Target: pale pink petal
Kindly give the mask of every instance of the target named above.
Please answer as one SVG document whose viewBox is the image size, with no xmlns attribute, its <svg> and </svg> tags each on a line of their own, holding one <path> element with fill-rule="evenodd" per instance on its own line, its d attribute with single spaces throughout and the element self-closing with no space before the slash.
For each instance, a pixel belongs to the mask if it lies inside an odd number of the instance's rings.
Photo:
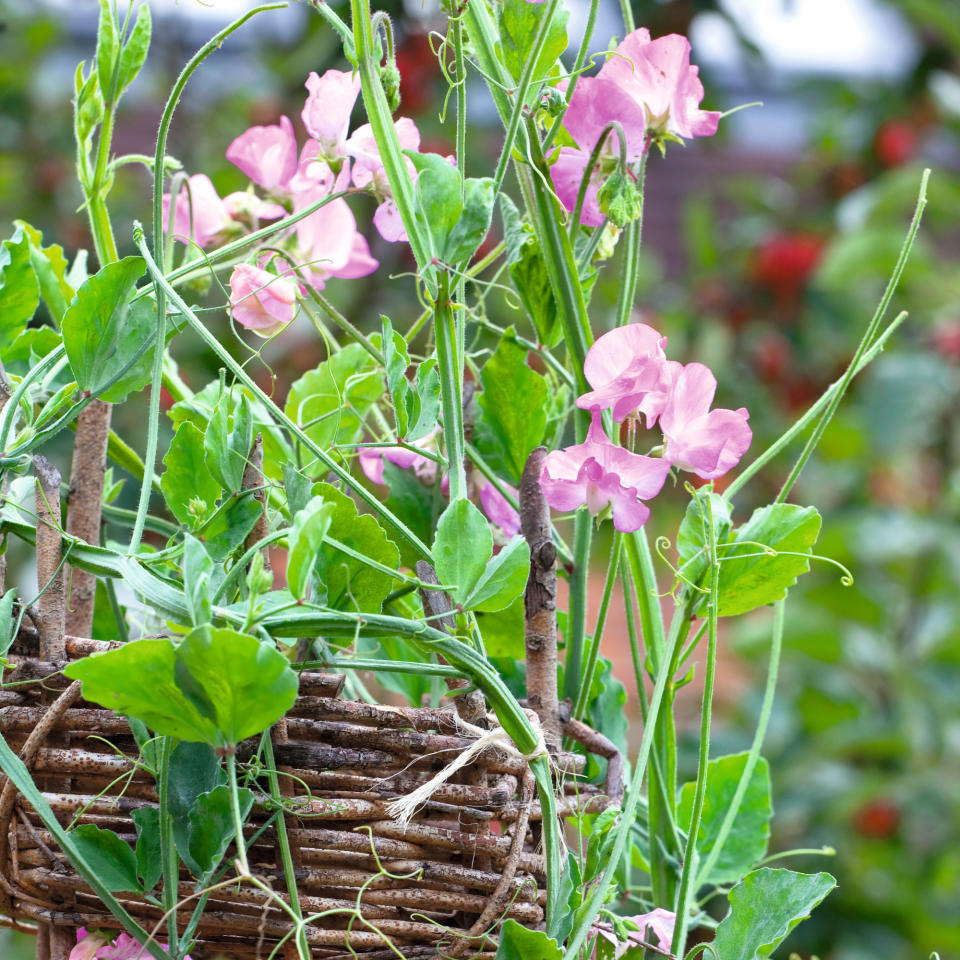
<svg viewBox="0 0 960 960">
<path fill-rule="evenodd" d="M 373 217 L 373 223 L 383 239 L 390 242 L 408 241 L 408 236 L 398 209 L 392 197 L 378 205 Z"/>
<path fill-rule="evenodd" d="M 714 398 L 717 382 L 709 368 L 700 363 L 690 363 L 683 368 L 675 383 L 668 403 L 661 416 L 661 427 L 665 434 L 675 435 L 684 429 L 685 425 L 706 414 Z"/>
<path fill-rule="evenodd" d="M 589 160 L 590 150 L 579 150 L 568 147 L 562 147 L 556 160 L 550 167 L 550 174 L 556 194 L 566 210 L 574 212 L 581 183 Z M 604 222 L 605 216 L 599 207 L 598 194 L 602 181 L 599 170 L 595 169 L 588 182 L 581 214 L 581 224 L 587 226 L 598 226 Z"/>
<path fill-rule="evenodd" d="M 607 125 L 614 121 L 620 124 L 626 141 L 626 157 L 628 164 L 642 160 L 646 147 L 647 117 L 643 106 L 627 94 L 617 82 L 602 76 L 583 78 L 578 82 L 564 118 L 564 125 L 581 149 L 589 155 Z M 620 150 L 618 134 L 610 132 L 601 151 L 601 156 L 619 158 Z"/>
<path fill-rule="evenodd" d="M 502 530 L 507 537 L 512 537 L 520 532 L 520 518 L 519 514 L 493 484 L 484 477 L 480 476 L 476 484 L 482 508 L 488 519 Z M 518 491 L 509 485 L 505 484 L 514 496 L 518 496 Z"/>
<path fill-rule="evenodd" d="M 77 943 L 72 949 L 67 960 L 94 960 L 99 950 L 108 944 L 108 940 L 99 933 L 88 933 L 84 927 L 77 930 Z"/>
<path fill-rule="evenodd" d="M 605 436 L 599 412 L 594 410 L 586 442 L 558 451 L 552 451 L 544 459 L 540 480 L 547 504 L 557 509 L 568 510 L 584 505 L 595 515 L 609 505 L 612 509 L 615 527 L 622 532 L 632 532 L 644 524 L 650 512 L 639 500 L 652 498 L 661 490 L 671 464 L 663 459 L 633 454 L 614 444 Z"/>
<path fill-rule="evenodd" d="M 279 125 L 251 127 L 232 142 L 226 152 L 226 157 L 253 181 L 267 190 L 285 190 L 297 170 L 297 146 L 291 121 L 285 116 L 281 116 Z"/>
<path fill-rule="evenodd" d="M 646 111 L 648 128 L 654 132 L 669 132 L 684 138 L 714 134 L 717 128 L 720 113 L 698 109 L 704 94 L 697 67 L 690 64 L 690 43 L 685 37 L 673 34 L 652 41 L 646 28 L 629 33 L 602 67 L 598 76 L 612 81 Z"/>
<path fill-rule="evenodd" d="M 192 240 L 201 247 L 207 247 L 217 235 L 231 225 L 231 218 L 228 208 L 218 194 L 209 177 L 203 174 L 196 174 L 188 178 L 177 197 L 174 212 L 174 235 L 185 242 Z M 165 230 L 169 220 L 170 194 L 163 194 L 163 222 Z"/>
<path fill-rule="evenodd" d="M 366 238 L 360 232 L 354 232 L 351 247 L 346 263 L 341 267 L 330 271 L 332 276 L 344 279 L 354 279 L 366 276 L 374 272 L 379 267 L 379 262 L 371 256 Z"/>
<path fill-rule="evenodd" d="M 384 481 L 384 460 L 381 448 L 361 448 L 358 455 L 358 460 L 361 468 L 366 477 L 373 482 L 378 484 L 383 485 Z"/>
<path fill-rule="evenodd" d="M 285 216 L 287 212 L 284 207 L 279 204 L 263 200 L 249 191 L 238 191 L 227 195 L 223 200 L 224 206 L 233 219 L 244 219 L 273 220 Z"/>
<path fill-rule="evenodd" d="M 239 264 L 234 268 L 230 281 L 231 294 L 230 299 L 231 311 L 235 320 L 242 325 L 262 335 L 270 335 L 288 325 L 294 318 L 296 298 L 296 284 L 290 279 L 279 277 L 251 264 Z"/>
<path fill-rule="evenodd" d="M 319 143 L 321 154 L 332 160 L 342 155 L 351 115 L 360 87 L 360 79 L 358 74 L 329 69 L 321 77 L 312 71 L 305 84 L 309 94 L 301 115 L 304 125 L 311 137 Z"/>
</svg>

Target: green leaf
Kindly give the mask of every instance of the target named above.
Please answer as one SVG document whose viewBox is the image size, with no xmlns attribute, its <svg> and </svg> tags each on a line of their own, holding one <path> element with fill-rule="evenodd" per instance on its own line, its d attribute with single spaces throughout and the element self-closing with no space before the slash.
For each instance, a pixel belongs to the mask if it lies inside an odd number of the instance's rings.
<svg viewBox="0 0 960 960">
<path fill-rule="evenodd" d="M 417 369 L 415 386 L 411 385 L 406 376 L 410 361 L 405 341 L 401 335 L 393 330 L 390 320 L 385 315 L 382 319 L 382 339 L 385 362 L 387 386 L 394 406 L 397 436 L 409 442 L 423 438 L 436 427 L 439 404 L 440 385 L 436 359 L 431 358 L 420 364 Z"/>
<path fill-rule="evenodd" d="M 753 960 L 768 957 L 796 925 L 806 918 L 836 885 L 835 879 L 827 873 L 804 874 L 782 869 L 762 868 L 749 874 L 729 892 L 730 912 L 717 928 L 714 945 L 719 960 Z"/>
<path fill-rule="evenodd" d="M 139 73 L 147 56 L 151 37 L 152 26 L 149 3 L 143 3 L 139 9 L 136 21 L 127 41 L 122 50 L 117 71 L 116 86 L 116 95 L 118 99 Z"/>
<path fill-rule="evenodd" d="M 513 328 L 507 328 L 494 353 L 480 371 L 483 390 L 477 400 L 484 417 L 477 425 L 477 441 L 494 469 L 505 473 L 512 483 L 518 484 L 529 453 L 543 440 L 547 420 L 548 392 L 545 378 L 526 364 L 527 351 L 516 343 Z"/>
<path fill-rule="evenodd" d="M 465 609 L 487 612 L 496 612 L 509 606 L 523 593 L 530 571 L 530 558 L 529 547 L 523 537 L 517 535 L 487 563 L 484 572 L 463 604 Z"/>
<path fill-rule="evenodd" d="M 250 492 L 240 496 L 234 495 L 226 498 L 213 515 L 196 534 L 213 560 L 223 561 L 242 545 L 262 514 L 262 506 Z"/>
<path fill-rule="evenodd" d="M 481 512 L 469 500 L 461 499 L 451 503 L 440 517 L 432 550 L 432 555 L 436 572 L 441 583 L 456 586 L 451 595 L 455 603 L 462 603 L 474 588 L 482 575 L 493 549 L 493 538 L 487 521 Z"/>
<path fill-rule="evenodd" d="M 297 470 L 294 464 L 288 461 L 283 464 L 283 484 L 290 515 L 294 517 L 306 507 L 312 496 L 312 481 Z"/>
<path fill-rule="evenodd" d="M 414 532 L 424 543 L 429 542 L 433 534 L 433 488 L 424 484 L 413 471 L 400 468 L 385 460 L 383 480 L 389 492 L 385 505 Z M 400 544 L 402 561 L 407 566 L 412 567 L 417 559 L 423 559 L 404 541 Z"/>
<path fill-rule="evenodd" d="M 749 520 L 737 530 L 732 542 L 743 545 L 720 550 L 719 603 L 719 616 L 736 615 L 782 599 L 799 575 L 810 570 L 807 556 L 772 556 L 763 553 L 761 548 L 745 541 L 756 541 L 774 550 L 810 554 L 819 532 L 822 517 L 814 507 L 803 507 L 792 504 L 773 504 L 755 511 Z M 751 555 L 744 559 L 732 559 L 743 555 Z"/>
<path fill-rule="evenodd" d="M 13 607 L 17 593 L 16 588 L 10 588 L 0 599 L 0 663 L 4 660 L 15 638 L 14 628 Z"/>
<path fill-rule="evenodd" d="M 387 385 L 394 406 L 397 435 L 401 438 L 406 438 L 408 427 L 408 397 L 411 390 L 405 374 L 410 362 L 405 340 L 399 333 L 393 330 L 391 321 L 384 315 L 381 319 L 382 329 L 382 339 Z"/>
<path fill-rule="evenodd" d="M 54 244 L 43 247 L 42 232 L 23 220 L 15 220 L 13 224 L 24 231 L 30 242 L 31 262 L 38 280 L 41 295 L 56 323 L 61 324 L 68 305 L 74 297 L 74 287 L 69 278 L 69 267 L 61 246 Z"/>
<path fill-rule="evenodd" d="M 236 833 L 233 821 L 229 786 L 224 784 L 198 795 L 189 811 L 187 832 L 190 857 L 199 875 L 206 875 L 218 866 Z M 238 790 L 241 818 L 245 820 L 253 806 L 254 796 L 251 790 L 242 787 Z"/>
<path fill-rule="evenodd" d="M 162 871 L 159 811 L 156 807 L 144 807 L 133 810 L 131 815 L 136 827 L 137 839 L 135 854 L 137 873 L 142 882 L 142 889 L 147 892 L 153 889 L 159 881 Z"/>
<path fill-rule="evenodd" d="M 20 364 L 28 370 L 62 343 L 62 339 L 58 332 L 47 326 L 42 327 L 29 327 L 14 338 L 13 343 L 4 341 L 4 346 L 0 352 L 4 364 L 8 370 Z M 0 291 L 0 300 L 2 300 L 2 291 Z"/>
<path fill-rule="evenodd" d="M 562 952 L 556 940 L 549 938 L 545 932 L 528 929 L 512 919 L 507 919 L 501 927 L 499 943 L 495 960 L 562 960 Z"/>
<path fill-rule="evenodd" d="M 222 487 L 213 477 L 205 462 L 204 445 L 204 435 L 191 421 L 184 421 L 178 428 L 163 462 L 166 468 L 161 478 L 161 488 L 169 508 L 178 521 L 193 530 L 214 512 Z"/>
<path fill-rule="evenodd" d="M 117 262 L 108 264 L 82 285 L 64 316 L 62 330 L 66 352 L 79 387 L 113 403 L 122 401 L 130 391 L 142 388 L 150 379 L 151 355 L 147 349 L 155 333 L 156 317 L 155 303 L 147 297 L 131 305 L 137 279 L 145 272 L 145 263 L 141 257 L 127 257 Z M 104 387 L 116 378 L 120 378 L 109 387 Z"/>
<path fill-rule="evenodd" d="M 677 547 L 680 572 L 683 578 L 695 584 L 699 583 L 708 566 L 709 547 L 708 538 L 709 518 L 712 512 L 714 531 L 717 544 L 726 543 L 732 526 L 731 507 L 718 493 L 698 492 L 689 502 L 677 535 Z M 726 556 L 726 551 L 718 550 L 718 556 Z"/>
<path fill-rule="evenodd" d="M 173 823 L 173 834 L 178 853 L 193 874 L 199 877 L 203 871 L 190 854 L 189 814 L 198 797 L 224 782 L 224 777 L 218 757 L 212 747 L 205 743 L 180 742 L 171 753 L 168 776 L 169 808 Z"/>
<path fill-rule="evenodd" d="M 485 650 L 489 658 L 509 658 L 513 660 L 523 661 L 525 657 L 524 626 L 524 602 L 522 596 L 515 599 L 507 608 L 491 613 L 476 612 L 477 623 L 480 630 Z"/>
<path fill-rule="evenodd" d="M 214 724 L 220 736 L 217 741 L 233 745 L 268 728 L 292 706 L 298 692 L 298 678 L 285 657 L 274 646 L 230 629 L 202 627 L 191 631 L 176 650 L 175 676 L 178 687 L 200 713 Z"/>
<path fill-rule="evenodd" d="M 101 88 L 104 92 L 106 99 L 110 97 L 115 63 L 119 49 L 117 26 L 114 18 L 112 0 L 100 0 L 100 15 L 99 19 L 96 52 L 97 71 Z"/>
<path fill-rule="evenodd" d="M 222 394 L 208 422 L 204 438 L 204 448 L 206 463 L 210 471 L 229 494 L 240 490 L 253 440 L 254 431 L 250 405 L 246 395 L 241 392 L 237 401 L 232 390 Z"/>
<path fill-rule="evenodd" d="M 479 247 L 490 228 L 495 198 L 495 184 L 492 178 L 469 178 L 464 181 L 464 195 L 462 211 L 446 242 L 442 258 L 448 263 L 456 265 L 469 260 Z"/>
<path fill-rule="evenodd" d="M 598 668 L 594 675 L 591 691 L 591 699 L 587 711 L 587 718 L 590 725 L 614 743 L 622 752 L 626 753 L 628 722 L 626 712 L 626 692 L 623 685 L 613 674 L 613 665 L 611 661 L 601 656 L 598 660 Z"/>
<path fill-rule="evenodd" d="M 518 82 L 530 58 L 542 18 L 546 13 L 549 5 L 532 3 L 527 0 L 504 0 L 500 21 L 500 33 L 503 63 Z M 567 47 L 566 25 L 569 15 L 568 11 L 560 7 L 548 29 L 546 39 L 531 78 L 536 81 L 545 77 Z"/>
<path fill-rule="evenodd" d="M 444 260 L 448 240 L 463 210 L 462 179 L 457 168 L 437 153 L 423 153 L 407 150 L 405 154 L 412 162 L 419 173 L 415 188 L 415 205 L 414 214 L 430 241 L 432 256 Z"/>
<path fill-rule="evenodd" d="M 314 572 L 326 587 L 326 605 L 334 609 L 345 609 L 366 612 L 380 612 L 383 601 L 394 587 L 394 578 L 383 571 L 374 568 L 328 543 L 322 543 L 315 557 Z M 314 485 L 313 492 L 333 507 L 326 536 L 338 541 L 351 550 L 392 569 L 398 568 L 400 557 L 399 550 L 373 515 L 369 514 L 359 515 L 354 501 L 336 488 L 326 483 Z"/>
<path fill-rule="evenodd" d="M 187 534 L 184 539 L 183 569 L 184 593 L 190 615 L 191 624 L 195 627 L 212 621 L 211 598 L 212 591 L 211 582 L 214 572 L 214 561 L 199 540 Z"/>
<path fill-rule="evenodd" d="M 137 872 L 137 860 L 133 850 L 117 834 L 90 824 L 82 824 L 69 833 L 74 843 L 90 866 L 97 872 L 101 880 L 112 893 L 124 891 L 137 892 L 142 889 Z"/>
<path fill-rule="evenodd" d="M 26 324 L 33 316 L 39 304 L 40 294 L 38 281 L 31 262 L 29 240 L 24 231 L 19 227 L 11 238 L 0 243 L 0 341 L 3 345 L 4 360 L 13 341 L 26 329 Z"/>
<path fill-rule="evenodd" d="M 326 502 L 321 496 L 316 496 L 301 510 L 294 515 L 288 538 L 287 582 L 291 593 L 295 599 L 306 599 L 316 559 L 330 526 L 335 507 L 332 503 Z"/>
<path fill-rule="evenodd" d="M 84 698 L 118 712 L 130 715 L 140 720 L 157 733 L 189 741 L 218 742 L 217 727 L 199 712 L 176 684 L 174 677 L 176 649 L 168 638 L 134 640 L 114 650 L 102 652 L 68 664 L 64 671 L 66 677 L 82 680 Z"/>
<path fill-rule="evenodd" d="M 720 854 L 709 876 L 698 877 L 698 883 L 728 884 L 738 880 L 766 855 L 770 831 L 769 823 L 773 813 L 768 762 L 761 757 L 754 768 L 740 807 Z M 708 766 L 707 787 L 696 846 L 702 863 L 714 848 L 721 825 L 730 807 L 749 754 L 744 752 L 711 760 Z M 678 823 L 688 831 L 691 820 L 696 783 L 690 781 L 682 787 L 677 815 Z"/>
<path fill-rule="evenodd" d="M 291 387 L 285 407 L 286 414 L 297 423 L 319 447 L 326 449 L 335 443 L 348 444 L 357 442 L 361 436 L 364 418 L 382 393 L 383 382 L 374 360 L 360 344 L 350 344 L 296 381 Z M 301 445 L 300 450 L 300 461 L 307 469 L 314 460 L 313 455 Z"/>
<path fill-rule="evenodd" d="M 76 142 L 84 147 L 83 154 L 89 156 L 92 146 L 91 140 L 93 132 L 103 120 L 105 108 L 96 70 L 92 68 L 87 78 L 83 79 L 84 61 L 77 66 L 75 89 L 74 128 Z"/>
</svg>

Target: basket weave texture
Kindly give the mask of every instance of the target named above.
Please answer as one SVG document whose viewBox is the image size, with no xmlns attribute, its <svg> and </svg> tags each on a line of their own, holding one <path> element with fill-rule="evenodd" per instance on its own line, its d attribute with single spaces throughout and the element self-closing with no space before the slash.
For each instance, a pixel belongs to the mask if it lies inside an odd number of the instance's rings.
<svg viewBox="0 0 960 960">
<path fill-rule="evenodd" d="M 307 935 L 313 957 L 342 960 L 396 957 L 386 938 L 406 956 L 493 956 L 498 919 L 509 917 L 531 928 L 542 923 L 546 896 L 544 859 L 538 852 L 540 810 L 527 761 L 490 748 L 438 789 L 406 827 L 390 818 L 386 804 L 422 785 L 469 745 L 453 709 L 397 708 L 339 699 L 343 677 L 304 671 L 296 704 L 273 730 L 274 750 L 287 802 L 285 814 L 303 913 L 333 911 L 310 925 Z M 136 838 L 132 811 L 158 803 L 153 775 L 134 764 L 139 751 L 125 718 L 81 699 L 79 685 L 64 680 L 57 666 L 29 657 L 29 644 L 17 641 L 6 681 L 36 680 L 0 690 L 0 732 L 27 763 L 37 785 L 63 825 L 89 823 L 112 830 L 132 844 Z M 0 776 L 0 910 L 10 916 L 57 926 L 117 927 L 115 921 L 59 851 L 29 804 Z M 257 888 L 236 884 L 213 892 L 200 922 L 193 957 L 266 958 L 291 928 L 285 914 Z M 264 782 L 246 828 L 251 872 L 286 897 L 275 823 L 278 814 Z M 598 809 L 619 798 L 604 790 L 577 781 L 587 762 L 583 754 L 556 753 L 559 813 Z M 161 910 L 139 895 L 120 893 L 117 898 L 149 931 L 161 920 Z M 76 659 L 114 645 L 68 636 L 67 654 Z M 184 871 L 179 888 L 181 899 L 195 894 L 195 881 Z M 177 914 L 183 930 L 196 901 L 188 901 Z M 241 761 L 255 750 L 255 740 L 240 746 Z M 565 731 L 576 738 L 581 726 L 573 722 Z"/>
</svg>

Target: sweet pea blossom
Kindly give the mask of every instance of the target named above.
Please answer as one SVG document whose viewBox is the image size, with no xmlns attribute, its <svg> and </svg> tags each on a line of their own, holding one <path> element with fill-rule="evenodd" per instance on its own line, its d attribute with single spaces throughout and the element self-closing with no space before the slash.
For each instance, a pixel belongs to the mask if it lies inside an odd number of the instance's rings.
<svg viewBox="0 0 960 960">
<path fill-rule="evenodd" d="M 231 225 L 231 216 L 225 201 L 220 198 L 211 180 L 204 174 L 196 174 L 189 177 L 178 194 L 174 207 L 173 234 L 188 243 L 191 239 L 200 247 L 206 248 L 216 236 Z M 171 196 L 168 192 L 162 199 L 163 221 L 165 228 L 169 221 Z"/>
<path fill-rule="evenodd" d="M 690 63 L 691 46 L 687 38 L 673 33 L 653 41 L 647 28 L 640 28 L 627 35 L 598 73 L 598 77 L 612 81 L 645 112 L 648 132 L 654 134 L 669 134 L 686 139 L 696 136 L 713 136 L 717 131 L 720 112 L 700 110 L 699 105 L 704 95 L 704 89 L 698 75 L 698 68 Z"/>
<path fill-rule="evenodd" d="M 623 151 L 628 165 L 638 162 L 647 150 L 650 137 L 668 135 L 683 138 L 712 135 L 716 132 L 720 113 L 698 109 L 704 94 L 697 67 L 690 64 L 690 43 L 685 37 L 673 34 L 652 41 L 648 30 L 641 28 L 627 35 L 595 77 L 581 79 L 575 89 L 564 117 L 564 125 L 577 144 L 577 148 L 561 147 L 550 170 L 555 192 L 567 210 L 574 211 L 580 186 L 594 147 L 609 123 L 618 122 L 623 135 Z M 619 162 L 621 145 L 612 131 L 607 134 L 589 178 L 581 214 L 581 224 L 595 227 L 603 223 L 604 216 L 599 197 L 600 187 Z"/>
<path fill-rule="evenodd" d="M 663 410 L 682 365 L 666 359 L 664 351 L 667 339 L 651 326 L 641 323 L 633 323 L 615 329 L 601 336 L 588 351 L 584 364 L 585 377 L 594 390 L 579 397 L 576 402 L 581 409 L 594 410 L 612 409 L 613 420 L 620 422 L 635 411 L 646 415 L 648 429 L 652 427 Z"/>
<path fill-rule="evenodd" d="M 125 932 L 119 934 L 112 945 L 102 932 L 89 933 L 82 927 L 77 930 L 77 944 L 71 951 L 68 960 L 137 960 L 148 955 L 145 946 Z M 167 947 L 162 941 L 157 944 L 165 951 L 169 952 Z M 184 960 L 192 960 L 188 955 Z"/>
<path fill-rule="evenodd" d="M 305 82 L 309 94 L 301 115 L 306 130 L 318 145 L 320 155 L 331 161 L 343 156 L 350 117 L 360 89 L 360 79 L 358 74 L 329 69 L 321 77 L 312 71 Z"/>
<path fill-rule="evenodd" d="M 251 191 L 236 191 L 223 198 L 223 204 L 230 217 L 236 220 L 272 220 L 280 218 L 286 215 L 286 210 L 279 204 L 263 200 Z"/>
<path fill-rule="evenodd" d="M 340 196 L 297 223 L 296 230 L 298 254 L 313 287 L 323 289 L 329 276 L 349 279 L 363 277 L 375 271 L 380 264 L 371 256 L 366 239 L 358 230 L 354 214 L 344 199 Z M 326 186 L 320 185 L 297 193 L 294 199 L 294 210 L 299 211 L 324 198 L 329 192 Z"/>
<path fill-rule="evenodd" d="M 297 290 L 295 282 L 285 277 L 279 277 L 251 264 L 239 264 L 234 268 L 230 281 L 231 294 L 230 301 L 233 316 L 236 321 L 261 336 L 268 337 L 281 330 L 294 319 Z"/>
<path fill-rule="evenodd" d="M 660 425 L 666 441 L 665 459 L 681 469 L 689 471 L 704 479 L 713 479 L 721 476 L 738 463 L 752 441 L 752 433 L 747 423 L 749 416 L 746 408 L 709 410 L 718 384 L 714 376 L 704 364 L 690 363 L 683 367 L 660 417 Z"/>
<path fill-rule="evenodd" d="M 614 960 L 622 956 L 628 949 L 640 946 L 645 942 L 648 928 L 652 932 L 660 949 L 669 952 L 671 948 L 676 920 L 676 914 L 663 908 L 656 908 L 648 913 L 622 918 L 637 925 L 637 930 L 632 932 L 626 941 L 619 941 L 615 933 L 611 922 L 596 922 L 591 931 L 614 946 Z"/>
<path fill-rule="evenodd" d="M 408 240 L 399 211 L 394 201 L 392 191 L 369 123 L 356 129 L 345 145 L 345 152 L 353 158 L 352 181 L 357 188 L 366 189 L 375 194 L 381 202 L 374 214 L 373 223 L 383 238 L 391 242 Z M 420 145 L 420 133 L 413 119 L 402 117 L 395 121 L 395 129 L 401 148 L 416 151 Z M 417 171 L 409 158 L 403 158 L 412 181 L 416 181 Z"/>
<path fill-rule="evenodd" d="M 258 185 L 269 191 L 285 192 L 297 170 L 297 146 L 292 124 L 288 117 L 282 115 L 279 125 L 253 126 L 232 141 L 226 152 L 226 158 Z"/>
<path fill-rule="evenodd" d="M 475 480 L 474 484 L 484 513 L 491 522 L 502 530 L 507 537 L 512 537 L 520 533 L 521 527 L 520 516 L 518 512 L 491 482 L 477 471 L 474 475 Z M 504 484 L 505 489 L 509 490 L 514 497 L 518 497 L 517 489 L 508 484 Z"/>
<path fill-rule="evenodd" d="M 649 508 L 639 501 L 651 499 L 660 492 L 671 465 L 668 460 L 634 454 L 612 443 L 603 431 L 599 410 L 592 410 L 591 425 L 584 443 L 549 453 L 544 459 L 540 479 L 541 487 L 548 505 L 560 510 L 573 510 L 585 504 L 592 514 L 598 514 L 609 505 L 612 510 L 614 525 L 620 532 L 632 532 L 640 528 L 649 517 Z"/>
</svg>

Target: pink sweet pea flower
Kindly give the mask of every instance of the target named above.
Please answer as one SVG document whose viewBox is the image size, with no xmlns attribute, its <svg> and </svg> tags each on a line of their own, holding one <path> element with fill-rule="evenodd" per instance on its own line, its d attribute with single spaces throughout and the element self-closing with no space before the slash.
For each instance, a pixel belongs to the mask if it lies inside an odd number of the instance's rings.
<svg viewBox="0 0 960 960">
<path fill-rule="evenodd" d="M 361 448 L 358 458 L 362 471 L 372 482 L 384 485 L 384 463 L 388 462 L 403 469 L 413 469 L 417 477 L 427 483 L 432 483 L 436 476 L 437 462 L 407 447 L 398 446 L 372 447 Z M 433 452 L 436 448 L 436 430 L 410 445 Z"/>
<path fill-rule="evenodd" d="M 279 125 L 251 127 L 232 142 L 226 152 L 226 157 L 253 181 L 268 191 L 282 192 L 287 190 L 290 181 L 297 171 L 297 147 L 292 123 L 287 116 L 281 116 Z"/>
<path fill-rule="evenodd" d="M 519 514 L 495 486 L 477 470 L 474 474 L 474 481 L 481 506 L 488 519 L 495 525 L 500 528 L 507 537 L 512 537 L 520 533 L 521 527 Z M 518 490 L 505 482 L 504 486 L 514 497 L 518 496 Z"/>
<path fill-rule="evenodd" d="M 614 960 L 622 956 L 629 949 L 639 947 L 645 942 L 648 928 L 653 934 L 660 949 L 670 953 L 676 920 L 676 914 L 663 908 L 657 908 L 648 913 L 623 918 L 636 924 L 638 929 L 630 933 L 627 941 L 619 941 L 614 931 L 612 923 L 604 921 L 595 923 L 592 927 L 592 932 L 614 946 Z"/>
<path fill-rule="evenodd" d="M 354 215 L 346 201 L 341 197 L 333 200 L 296 224 L 297 243 L 300 259 L 308 274 L 310 283 L 317 289 L 324 289 L 327 277 L 358 278 L 374 272 L 380 264 L 371 256 L 366 239 L 358 231 Z M 329 192 L 326 186 L 321 185 L 297 193 L 294 199 L 294 210 L 299 211 L 324 198 Z"/>
<path fill-rule="evenodd" d="M 665 359 L 664 349 L 667 339 L 651 326 L 641 323 L 632 323 L 615 329 L 601 336 L 588 351 L 584 364 L 585 377 L 594 389 L 578 398 L 576 402 L 581 409 L 600 410 L 611 408 L 614 420 L 619 423 L 635 411 L 646 415 L 648 428 L 652 428 L 663 409 L 683 364 Z"/>
<path fill-rule="evenodd" d="M 209 177 L 203 174 L 195 174 L 188 179 L 179 192 L 174 209 L 174 235 L 185 242 L 192 240 L 202 248 L 207 247 L 217 235 L 230 226 L 231 218 L 228 208 L 218 194 Z M 166 193 L 162 198 L 163 222 L 165 231 L 169 222 L 170 194 Z"/>
<path fill-rule="evenodd" d="M 597 77 L 612 81 L 645 112 L 648 132 L 653 134 L 668 133 L 686 139 L 696 136 L 710 136 L 716 133 L 720 115 L 718 111 L 704 111 L 698 108 L 705 93 L 698 75 L 698 68 L 690 63 L 691 46 L 687 38 L 673 33 L 652 41 L 648 29 L 640 28 L 627 35 L 601 69 Z"/>
<path fill-rule="evenodd" d="M 102 933 L 96 932 L 88 933 L 85 927 L 80 927 L 77 931 L 77 943 L 72 949 L 67 960 L 95 960 L 99 950 L 107 945 L 109 941 Z"/>
<path fill-rule="evenodd" d="M 294 319 L 297 290 L 295 281 L 284 277 L 279 277 L 251 264 L 239 264 L 234 268 L 230 281 L 231 294 L 230 303 L 233 316 L 236 321 L 261 336 L 268 337 L 280 331 Z"/>
<path fill-rule="evenodd" d="M 279 204 L 263 200 L 251 191 L 236 191 L 223 198 L 224 207 L 232 218 L 238 220 L 272 220 L 280 218 L 286 215 L 286 210 Z"/>
<path fill-rule="evenodd" d="M 597 141 L 611 121 L 619 122 L 625 138 L 625 154 L 628 165 L 639 161 L 647 148 L 646 117 L 644 110 L 614 82 L 601 76 L 581 79 L 577 85 L 564 118 L 564 125 L 580 148 L 562 147 L 550 170 L 555 191 L 566 209 L 573 211 L 586 167 Z M 596 227 L 604 222 L 604 214 L 599 205 L 598 191 L 619 160 L 621 150 L 617 134 L 611 130 L 607 135 L 589 179 L 581 214 L 581 224 Z"/>
<path fill-rule="evenodd" d="M 343 156 L 350 117 L 360 89 L 360 79 L 358 74 L 329 69 L 321 77 L 312 71 L 305 84 L 309 94 L 301 114 L 304 125 L 311 137 L 318 143 L 320 155 L 331 161 Z"/>
<path fill-rule="evenodd" d="M 586 505 L 592 514 L 597 514 L 609 505 L 612 509 L 614 525 L 620 532 L 632 532 L 640 528 L 649 517 L 649 508 L 639 500 L 648 500 L 659 494 L 671 465 L 667 460 L 633 454 L 611 442 L 604 432 L 598 410 L 594 410 L 587 438 L 584 443 L 549 453 L 544 459 L 540 482 L 547 503 L 556 509 L 567 511 Z"/>
<path fill-rule="evenodd" d="M 691 363 L 683 367 L 660 418 L 660 425 L 666 441 L 665 460 L 704 479 L 713 479 L 721 476 L 738 463 L 752 441 L 752 433 L 747 423 L 749 415 L 746 408 L 709 410 L 718 384 L 710 369 L 699 363 Z"/>
<path fill-rule="evenodd" d="M 345 150 L 354 160 L 352 175 L 353 182 L 356 188 L 370 190 L 381 202 L 373 217 L 374 225 L 385 240 L 392 242 L 408 240 L 398 209 L 394 202 L 392 192 L 370 125 L 366 124 L 356 129 L 345 145 Z M 413 120 L 403 116 L 394 123 L 401 149 L 418 150 L 420 145 L 420 133 Z M 416 181 L 417 171 L 409 158 L 404 159 L 412 181 Z"/>
</svg>

